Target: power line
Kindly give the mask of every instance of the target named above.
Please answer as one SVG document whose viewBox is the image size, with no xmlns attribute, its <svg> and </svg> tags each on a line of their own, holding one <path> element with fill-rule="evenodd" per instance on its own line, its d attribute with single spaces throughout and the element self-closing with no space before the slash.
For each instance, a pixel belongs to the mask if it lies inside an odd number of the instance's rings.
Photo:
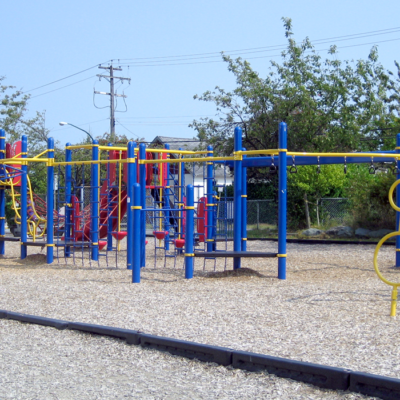
<svg viewBox="0 0 400 400">
<path fill-rule="evenodd" d="M 125 117 L 119 118 L 119 120 L 124 119 L 161 119 L 180 118 L 196 118 L 209 117 L 209 115 L 186 115 L 182 116 L 158 116 L 140 117 Z"/>
<path fill-rule="evenodd" d="M 202 53 L 182 55 L 172 56 L 165 56 L 142 58 L 136 58 L 118 59 L 124 61 L 134 61 L 131 63 L 122 63 L 123 65 L 136 67 L 186 65 L 210 63 L 220 63 L 224 60 L 201 61 L 195 62 L 175 62 L 182 61 L 221 57 L 221 52 L 209 52 L 207 53 Z M 394 27 L 385 29 L 353 34 L 314 40 L 312 43 L 321 44 L 327 43 L 327 41 L 335 40 L 339 41 L 359 39 L 362 38 L 400 32 L 400 27 Z M 288 44 L 275 45 L 227 51 L 223 53 L 228 55 L 249 54 L 272 51 L 286 48 Z M 99 66 L 100 63 L 90 67 L 59 79 L 20 93 L 26 94 L 83 73 Z M 375 42 L 364 43 L 346 46 L 341 46 L 338 48 L 345 48 L 382 43 L 400 40 L 400 38 L 396 38 Z M 85 79 L 33 97 L 32 98 L 38 97 L 67 87 L 81 82 L 91 78 L 91 77 Z M 279 57 L 281 54 L 270 55 L 255 57 L 249 57 L 246 59 L 253 59 Z M 315 49 L 318 51 L 326 51 L 330 49 Z M 140 60 L 147 60 L 145 61 L 138 61 Z M 108 62 L 113 60 L 108 60 Z"/>
<path fill-rule="evenodd" d="M 214 60 L 212 61 L 206 61 L 188 62 L 176 63 L 152 64 L 140 64 L 140 65 L 129 63 L 125 63 L 127 64 L 122 63 L 121 65 L 136 67 L 153 67 L 168 66 L 185 65 L 204 64 L 217 63 L 221 63 L 225 61 L 221 60 Z M 391 39 L 366 43 L 363 43 L 345 46 L 337 46 L 339 49 L 362 46 L 365 45 L 374 45 L 376 44 L 400 40 L 400 38 L 394 38 L 396 39 Z M 246 60 L 266 58 L 280 57 L 282 54 L 276 54 L 272 55 L 269 55 L 253 57 L 247 57 Z M 315 49 L 315 51 L 327 51 L 331 49 L 326 48 L 324 49 Z"/>
<path fill-rule="evenodd" d="M 51 93 L 65 88 L 79 83 L 93 78 L 96 76 L 94 75 L 93 75 L 89 77 L 73 83 L 64 86 L 47 92 L 41 93 L 41 94 L 30 97 L 30 99 L 31 99 L 42 96 L 43 95 Z"/>
<path fill-rule="evenodd" d="M 139 139 L 141 138 L 138 136 L 138 135 L 127 128 L 118 120 L 116 120 L 116 122 L 129 132 L 134 135 Z"/>
<path fill-rule="evenodd" d="M 27 90 L 21 93 L 22 94 L 28 93 L 39 89 L 50 85 L 61 81 L 77 75 L 92 69 L 98 67 L 99 64 L 97 64 L 93 66 L 81 71 L 75 73 L 65 77 L 40 86 L 29 90 Z"/>
<path fill-rule="evenodd" d="M 154 62 L 181 61 L 179 60 L 168 60 L 171 59 L 181 58 L 188 59 L 192 59 L 211 58 L 220 57 L 221 52 L 210 52 L 206 53 L 202 53 L 192 54 L 173 56 L 151 57 L 145 58 L 136 58 L 118 59 L 121 61 L 133 61 L 136 63 Z M 396 33 L 400 31 L 400 27 L 393 28 L 350 35 L 344 35 L 335 37 L 320 39 L 313 40 L 312 43 L 324 44 L 332 40 L 344 41 L 345 40 L 352 40 L 365 37 L 376 36 L 385 34 Z M 241 53 L 245 52 L 250 54 L 251 53 L 258 52 L 271 51 L 287 47 L 287 44 L 283 44 L 279 45 L 272 45 L 260 47 L 250 48 L 235 50 L 224 51 L 225 54 L 232 53 Z M 165 59 L 160 61 L 152 61 L 150 60 Z M 146 60 L 144 61 L 135 61 L 136 60 Z M 196 57 L 194 58 L 188 58 L 190 57 Z"/>
</svg>

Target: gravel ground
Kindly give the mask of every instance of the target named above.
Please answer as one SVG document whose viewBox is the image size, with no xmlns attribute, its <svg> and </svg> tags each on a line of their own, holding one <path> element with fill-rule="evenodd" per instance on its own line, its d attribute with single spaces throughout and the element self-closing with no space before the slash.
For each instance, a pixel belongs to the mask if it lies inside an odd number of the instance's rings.
<svg viewBox="0 0 400 400">
<path fill-rule="evenodd" d="M 356 399 L 367 398 L 356 394 L 319 389 L 312 386 L 262 373 L 251 373 L 219 366 L 215 364 L 193 361 L 152 350 L 144 350 L 136 346 L 128 346 L 122 341 L 68 331 L 63 331 L 10 321 L 1 321 L 0 326 L 2 346 L 1 354 L 3 371 L 0 377 L 0 398 L 5 399 L 121 399 L 126 398 L 149 399 L 262 399 Z"/>
<path fill-rule="evenodd" d="M 277 259 L 243 259 L 242 266 L 251 269 L 238 274 L 224 272 L 224 259 L 218 259 L 214 275 L 214 261 L 208 261 L 203 272 L 203 260 L 196 260 L 195 278 L 190 281 L 183 279 L 182 260 L 178 258 L 175 269 L 170 258 L 165 269 L 163 257 L 158 258 L 154 269 L 154 249 L 149 242 L 147 267 L 142 270 L 142 284 L 131 284 L 131 274 L 125 269 L 123 255 L 119 256 L 117 269 L 114 258 L 98 263 L 63 261 L 48 266 L 43 255 L 34 255 L 38 248 L 29 248 L 30 254 L 24 261 L 16 259 L 20 244 L 7 243 L 6 258 L 0 259 L 0 308 L 34 315 L 134 329 L 147 333 L 323 364 L 400 378 L 399 320 L 389 317 L 391 289 L 378 279 L 373 269 L 372 261 L 375 245 L 288 245 L 288 275 L 285 281 L 277 280 Z M 120 398 L 126 397 L 156 398 L 255 398 L 365 398 L 359 395 L 322 391 L 306 385 L 261 374 L 248 373 L 200 363 L 125 345 L 119 341 L 71 332 L 31 326 L 9 321 L 0 321 L 2 358 L 7 360 L 7 370 L 1 379 L 6 382 L 3 397 L 9 393 L 10 398 L 35 398 L 44 392 L 48 398 L 72 398 L 81 395 L 86 398 Z M 392 267 L 395 249 L 382 248 L 379 259 L 386 276 L 394 280 L 397 273 Z M 249 250 L 276 251 L 276 242 L 248 242 Z M 20 375 L 27 375 L 32 379 L 21 382 Z M 65 352 L 72 357 L 57 357 Z M 232 268 L 232 260 L 228 260 L 228 270 Z"/>
</svg>

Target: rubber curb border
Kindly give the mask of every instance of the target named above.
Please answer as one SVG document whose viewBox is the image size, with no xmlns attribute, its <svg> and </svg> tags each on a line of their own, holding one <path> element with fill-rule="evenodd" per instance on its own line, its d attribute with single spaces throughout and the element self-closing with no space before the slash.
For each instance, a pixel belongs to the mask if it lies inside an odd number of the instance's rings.
<svg viewBox="0 0 400 400">
<path fill-rule="evenodd" d="M 47 326 L 62 330 L 67 329 L 105 336 L 109 336 L 125 340 L 127 344 L 140 345 L 145 348 L 150 348 L 191 359 L 196 359 L 207 362 L 213 362 L 225 366 L 232 365 L 232 367 L 249 371 L 264 371 L 277 376 L 307 383 L 321 388 L 354 392 L 370 396 L 378 397 L 384 400 L 394 400 L 400 398 L 400 379 L 381 376 L 317 364 L 269 356 L 256 353 L 237 351 L 232 349 L 146 334 L 132 330 L 92 324 L 66 321 L 8 311 L 0 309 L 0 319 L 8 319 L 26 323 Z"/>
</svg>

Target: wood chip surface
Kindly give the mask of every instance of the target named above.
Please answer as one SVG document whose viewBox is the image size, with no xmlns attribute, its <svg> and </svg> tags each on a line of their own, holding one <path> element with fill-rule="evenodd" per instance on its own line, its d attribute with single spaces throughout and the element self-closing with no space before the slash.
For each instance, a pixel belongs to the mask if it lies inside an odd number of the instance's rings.
<svg viewBox="0 0 400 400">
<path fill-rule="evenodd" d="M 131 272 L 126 269 L 126 244 L 118 256 L 102 257 L 99 263 L 88 260 L 88 251 L 78 253 L 67 261 L 59 251 L 60 259 L 49 265 L 39 247 L 30 248 L 27 259 L 19 261 L 19 243 L 6 243 L 6 256 L 0 259 L 0 308 L 40 316 L 133 329 L 152 334 L 327 365 L 400 378 L 399 319 L 389 317 L 391 288 L 378 279 L 373 267 L 374 245 L 319 245 L 287 244 L 287 280 L 277 280 L 277 258 L 242 259 L 243 272 L 232 274 L 232 259 L 224 260 L 195 259 L 195 277 L 191 280 L 184 280 L 183 258 L 167 258 L 165 268 L 163 251 L 157 250 L 158 258 L 154 260 L 154 245 L 152 239 L 147 246 L 147 267 L 142 269 L 142 283 L 131 284 Z M 277 378 L 271 375 L 250 373 L 184 359 L 127 345 L 117 340 L 0 320 L 2 366 L 7 366 L 0 376 L 0 398 L 171 398 L 231 398 L 346 399 L 367 398 L 353 393 L 324 391 L 305 384 Z M 400 274 L 394 267 L 395 247 L 382 247 L 378 259 L 383 271 L 391 280 L 396 280 Z M 248 241 L 248 250 L 277 252 L 277 244 L 273 242 Z"/>
</svg>

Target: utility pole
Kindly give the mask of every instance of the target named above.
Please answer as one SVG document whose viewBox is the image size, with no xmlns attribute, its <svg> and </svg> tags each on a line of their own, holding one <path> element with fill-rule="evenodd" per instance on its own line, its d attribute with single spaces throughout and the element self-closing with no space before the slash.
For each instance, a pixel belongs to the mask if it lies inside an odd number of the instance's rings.
<svg viewBox="0 0 400 400">
<path fill-rule="evenodd" d="M 110 66 L 106 67 L 99 65 L 99 68 L 102 69 L 109 70 L 109 76 L 103 75 L 96 75 L 100 78 L 104 78 L 108 80 L 110 84 L 110 92 L 104 92 L 94 91 L 95 94 L 108 95 L 110 96 L 110 140 L 113 144 L 115 141 L 115 104 L 114 97 L 120 97 L 125 98 L 128 96 L 124 95 L 116 94 L 114 91 L 114 80 L 118 80 L 122 81 L 126 80 L 130 82 L 131 78 L 119 77 L 114 76 L 114 71 L 122 71 L 121 67 L 115 67 L 111 64 Z"/>
</svg>

